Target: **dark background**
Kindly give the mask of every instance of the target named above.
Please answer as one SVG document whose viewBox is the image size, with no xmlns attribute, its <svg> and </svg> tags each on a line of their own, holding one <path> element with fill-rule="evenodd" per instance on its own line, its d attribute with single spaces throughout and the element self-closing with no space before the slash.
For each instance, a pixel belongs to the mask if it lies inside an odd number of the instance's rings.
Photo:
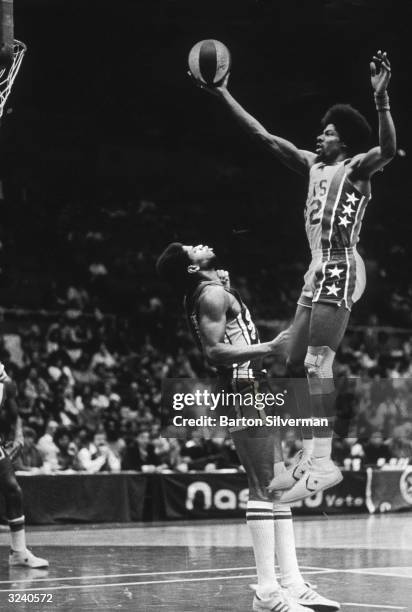
<svg viewBox="0 0 412 612">
<path fill-rule="evenodd" d="M 143 253 L 144 267 L 122 283 L 119 274 L 104 286 L 104 307 L 109 310 L 130 309 L 153 291 L 153 258 L 172 239 L 213 244 L 233 273 L 251 276 L 264 271 L 264 283 L 287 287 L 290 267 L 295 261 L 298 275 L 289 282 L 296 286 L 309 256 L 302 223 L 306 183 L 262 151 L 241 132 L 216 100 L 193 87 L 186 75 L 188 51 L 197 40 L 213 37 L 222 41 L 231 49 L 233 61 L 230 89 L 237 99 L 272 132 L 288 138 L 304 148 L 313 149 L 321 115 L 332 102 L 350 102 L 367 115 L 376 132 L 377 120 L 369 79 L 369 60 L 378 48 L 387 50 L 394 69 L 389 93 L 401 147 L 407 151 L 411 128 L 409 91 L 411 2 L 359 0 L 260 2 L 249 0 L 160 0 L 77 1 L 59 0 L 15 0 L 15 34 L 30 47 L 8 103 L 14 110 L 3 120 L 1 162 L 6 200 L 3 205 L 3 241 L 5 245 L 5 304 L 52 305 L 49 283 L 88 282 L 82 234 L 100 229 L 111 244 L 99 252 L 110 272 L 122 249 Z M 391 279 L 409 291 L 411 214 L 410 209 L 411 175 L 408 157 L 398 158 L 373 183 L 373 200 L 367 212 L 361 241 L 372 264 L 372 274 L 388 276 L 391 268 L 401 273 Z M 127 211 L 128 223 L 117 223 L 113 210 Z M 26 278 L 27 291 L 16 288 L 17 278 Z M 142 201 L 152 203 L 142 219 Z"/>
</svg>

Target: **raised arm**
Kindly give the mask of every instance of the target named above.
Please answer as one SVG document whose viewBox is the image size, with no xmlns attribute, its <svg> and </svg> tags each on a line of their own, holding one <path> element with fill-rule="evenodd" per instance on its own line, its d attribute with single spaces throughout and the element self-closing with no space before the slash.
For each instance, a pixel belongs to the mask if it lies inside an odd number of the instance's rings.
<svg viewBox="0 0 412 612">
<path fill-rule="evenodd" d="M 283 332 L 273 340 L 266 343 L 244 346 L 238 346 L 224 343 L 227 313 L 229 306 L 229 297 L 226 291 L 222 287 L 216 286 L 211 286 L 204 293 L 199 306 L 199 323 L 202 342 L 207 360 L 213 365 L 229 365 L 254 359 L 277 353 L 282 352 L 286 337 L 286 332 Z"/>
<path fill-rule="evenodd" d="M 228 74 L 220 86 L 216 87 L 208 87 L 198 83 L 199 87 L 218 97 L 220 101 L 224 104 L 231 114 L 245 131 L 254 139 L 261 144 L 286 165 L 293 170 L 301 174 L 306 175 L 314 162 L 316 155 L 311 152 L 299 149 L 293 144 L 287 140 L 269 133 L 260 122 L 259 122 L 242 107 L 229 92 L 227 87 L 229 75 Z"/>
<path fill-rule="evenodd" d="M 371 76 L 371 83 L 374 91 L 374 95 L 379 122 L 379 146 L 373 148 L 364 155 L 352 171 L 352 179 L 357 180 L 366 180 L 392 160 L 396 153 L 396 133 L 392 117 L 390 111 L 389 98 L 387 89 L 391 75 L 391 66 L 388 58 L 386 52 L 378 51 L 370 64 Z"/>
</svg>

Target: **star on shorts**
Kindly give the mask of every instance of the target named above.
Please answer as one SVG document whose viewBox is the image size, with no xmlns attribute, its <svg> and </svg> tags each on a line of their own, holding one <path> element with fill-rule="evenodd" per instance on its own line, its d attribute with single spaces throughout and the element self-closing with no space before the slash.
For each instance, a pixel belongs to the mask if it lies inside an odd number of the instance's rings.
<svg viewBox="0 0 412 612">
<path fill-rule="evenodd" d="M 327 295 L 333 295 L 337 297 L 338 296 L 338 292 L 342 289 L 335 285 L 335 283 L 331 284 L 333 285 L 326 286 L 327 291 L 328 291 Z"/>
<path fill-rule="evenodd" d="M 336 264 L 335 267 L 327 271 L 331 274 L 330 278 L 338 277 L 336 278 L 340 279 L 341 272 L 342 273 L 344 270 L 345 269 L 339 269 Z"/>
</svg>

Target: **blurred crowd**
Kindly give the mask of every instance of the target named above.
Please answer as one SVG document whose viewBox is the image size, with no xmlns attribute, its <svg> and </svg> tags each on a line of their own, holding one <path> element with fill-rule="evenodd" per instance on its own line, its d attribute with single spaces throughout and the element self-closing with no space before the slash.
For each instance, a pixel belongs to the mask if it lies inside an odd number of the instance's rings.
<svg viewBox="0 0 412 612">
<path fill-rule="evenodd" d="M 44 318 L 33 324 L 33 317 L 3 318 L 8 330 L 0 339 L 0 358 L 17 384 L 20 410 L 24 425 L 24 447 L 17 466 L 19 470 L 34 473 L 53 473 L 64 470 L 89 472 L 131 470 L 141 471 L 239 469 L 239 462 L 230 439 L 219 439 L 196 430 L 185 441 L 161 437 L 161 383 L 164 378 L 194 378 L 212 373 L 204 365 L 182 321 L 172 340 L 155 341 L 149 326 L 143 339 L 128 318 L 105 316 L 97 309 L 91 314 L 82 308 L 90 301 L 87 292 L 76 287 L 69 287 L 60 318 Z M 412 458 L 412 336 L 379 326 L 376 316 L 371 316 L 366 327 L 350 327 L 337 357 L 336 375 L 339 387 L 337 433 L 334 446 L 335 459 L 343 466 L 354 460 L 356 466 L 389 464 L 392 459 Z M 299 430 L 285 430 L 283 434 L 284 455 L 287 462 L 300 448 Z M 285 376 L 284 362 L 276 360 L 268 364 L 270 376 Z M 277 329 L 262 328 L 263 335 L 274 335 Z"/>
</svg>

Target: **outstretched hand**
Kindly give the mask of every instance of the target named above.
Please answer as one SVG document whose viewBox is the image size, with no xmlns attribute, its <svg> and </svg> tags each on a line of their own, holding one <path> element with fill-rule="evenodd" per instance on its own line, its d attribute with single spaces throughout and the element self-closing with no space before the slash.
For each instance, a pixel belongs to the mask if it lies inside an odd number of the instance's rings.
<svg viewBox="0 0 412 612">
<path fill-rule="evenodd" d="M 386 52 L 383 52 L 379 50 L 375 56 L 373 56 L 373 60 L 370 64 L 371 78 L 371 83 L 374 90 L 376 94 L 381 94 L 385 92 L 389 83 L 391 75 L 391 66 Z"/>
<path fill-rule="evenodd" d="M 228 72 L 224 79 L 217 85 L 211 86 L 213 85 L 207 85 L 194 77 L 189 70 L 187 73 L 189 77 L 196 86 L 212 95 L 216 97 L 220 97 L 224 92 L 227 88 L 230 73 Z"/>
<path fill-rule="evenodd" d="M 292 335 L 292 326 L 291 326 L 279 333 L 269 344 L 271 345 L 272 351 L 275 354 L 284 354 L 284 355 L 288 354 L 289 348 L 290 343 Z"/>
</svg>

